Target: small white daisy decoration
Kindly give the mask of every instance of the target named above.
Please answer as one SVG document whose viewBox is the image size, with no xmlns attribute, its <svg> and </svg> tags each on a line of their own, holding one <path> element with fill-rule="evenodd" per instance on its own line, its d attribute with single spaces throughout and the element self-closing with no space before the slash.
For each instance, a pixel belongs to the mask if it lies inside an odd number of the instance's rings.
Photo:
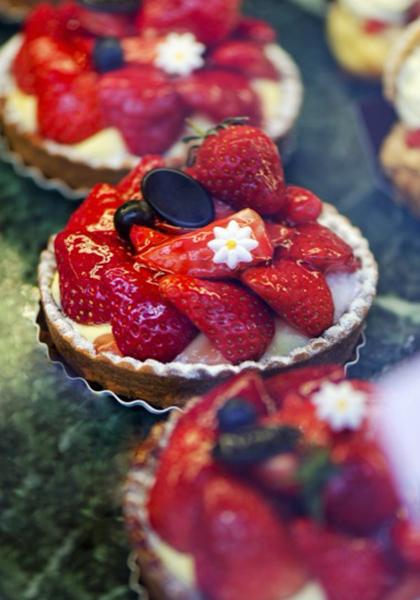
<svg viewBox="0 0 420 600">
<path fill-rule="evenodd" d="M 362 424 L 367 415 L 368 401 L 368 395 L 362 391 L 355 389 L 350 382 L 345 381 L 337 384 L 328 382 L 323 384 L 318 392 L 312 396 L 311 401 L 315 405 L 318 418 L 329 424 L 332 430 L 339 431 L 346 429 L 357 430 Z"/>
<path fill-rule="evenodd" d="M 241 263 L 248 263 L 253 261 L 252 251 L 257 248 L 259 244 L 256 240 L 252 238 L 252 231 L 249 226 L 241 227 L 236 220 L 231 220 L 226 228 L 220 227 L 213 228 L 214 239 L 206 245 L 214 252 L 213 261 L 216 264 L 226 264 L 232 271 Z"/>
<path fill-rule="evenodd" d="M 207 48 L 202 43 L 198 42 L 195 36 L 191 33 L 169 33 L 166 37 L 157 47 L 157 55 L 155 61 L 155 65 L 167 73 L 173 75 L 188 76 L 194 71 L 204 66 L 205 62 L 203 56 Z"/>
</svg>

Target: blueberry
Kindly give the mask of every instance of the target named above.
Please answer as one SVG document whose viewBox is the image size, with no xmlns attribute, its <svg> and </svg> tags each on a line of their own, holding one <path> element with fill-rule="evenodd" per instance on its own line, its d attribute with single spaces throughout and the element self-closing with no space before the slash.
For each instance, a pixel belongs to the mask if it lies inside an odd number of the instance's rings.
<svg viewBox="0 0 420 600">
<path fill-rule="evenodd" d="M 222 433 L 219 438 L 213 450 L 213 455 L 216 460 L 229 466 L 242 466 L 260 463 L 274 456 L 287 452 L 291 452 L 295 449 L 300 437 L 300 433 L 296 428 L 285 426 L 268 426 L 256 425 L 240 429 L 234 432 Z"/>
<path fill-rule="evenodd" d="M 78 0 L 79 4 L 80 4 L 91 10 L 115 13 L 130 13 L 136 11 L 139 5 L 139 0 Z"/>
<path fill-rule="evenodd" d="M 223 432 L 230 432 L 255 423 L 257 419 L 257 411 L 254 405 L 247 401 L 241 398 L 231 398 L 218 411 L 217 416 L 220 430 Z"/>
<path fill-rule="evenodd" d="M 148 203 L 145 201 L 132 200 L 125 203 L 116 210 L 114 217 L 114 222 L 115 228 L 122 239 L 129 241 L 130 232 L 132 225 L 137 225 L 149 227 L 153 227 L 155 220 L 155 213 Z"/>
<path fill-rule="evenodd" d="M 181 171 L 169 168 L 157 168 L 149 172 L 142 181 L 142 192 L 144 196 L 161 218 L 173 225 L 189 228 L 196 228 L 203 227 L 213 221 L 215 216 L 213 200 L 207 191 L 198 181 Z"/>
<path fill-rule="evenodd" d="M 123 50 L 118 39 L 113 37 L 105 37 L 101 38 L 96 38 L 93 51 L 93 60 L 95 68 L 98 72 L 103 73 L 121 68 L 123 66 L 124 62 Z"/>
</svg>

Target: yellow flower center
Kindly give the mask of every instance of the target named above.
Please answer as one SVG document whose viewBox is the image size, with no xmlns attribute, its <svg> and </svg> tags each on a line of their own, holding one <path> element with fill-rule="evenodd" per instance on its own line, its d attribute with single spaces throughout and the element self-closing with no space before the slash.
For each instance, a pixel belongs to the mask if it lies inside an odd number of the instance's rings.
<svg viewBox="0 0 420 600">
<path fill-rule="evenodd" d="M 185 52 L 180 50 L 175 53 L 175 59 L 179 62 L 183 62 L 185 59 Z"/>
<path fill-rule="evenodd" d="M 339 412 L 346 412 L 346 411 L 348 407 L 348 402 L 346 398 L 341 398 L 337 403 L 337 407 Z"/>
<path fill-rule="evenodd" d="M 237 241 L 235 240 L 229 240 L 226 242 L 226 246 L 228 250 L 234 250 L 237 246 Z"/>
</svg>

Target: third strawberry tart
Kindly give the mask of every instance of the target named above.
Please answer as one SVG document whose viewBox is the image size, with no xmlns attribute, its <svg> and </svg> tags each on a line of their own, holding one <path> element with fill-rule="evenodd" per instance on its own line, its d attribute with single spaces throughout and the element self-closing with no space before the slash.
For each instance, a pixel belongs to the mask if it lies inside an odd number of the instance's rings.
<svg viewBox="0 0 420 600">
<path fill-rule="evenodd" d="M 343 217 L 308 190 L 285 184 L 281 159 L 275 145 L 262 130 L 231 119 L 193 142 L 188 166 L 181 170 L 168 168 L 161 156 L 144 157 L 134 171 L 115 187 L 103 183 L 96 186 L 43 255 L 40 266 L 41 299 L 51 337 L 63 358 L 80 374 L 114 392 L 150 401 L 160 406 L 184 402 L 187 397 L 209 387 L 228 376 L 252 368 L 267 374 L 298 364 L 349 360 L 376 292 L 377 266 L 362 235 Z"/>
<path fill-rule="evenodd" d="M 115 183 L 137 163 L 139 157 L 152 153 L 164 154 L 176 161 L 183 152 L 182 139 L 187 118 L 206 128 L 226 118 L 238 115 L 249 117 L 252 124 L 260 126 L 275 140 L 284 140 L 298 116 L 302 97 L 302 87 L 297 67 L 289 56 L 276 42 L 276 33 L 267 23 L 241 16 L 241 0 L 144 0 L 140 3 L 136 0 L 70 0 L 57 6 L 41 3 L 27 20 L 23 34 L 12 39 L 0 54 L 2 123 L 10 149 L 27 165 L 38 170 L 45 177 L 62 181 L 71 189 L 89 188 L 97 182 Z"/>
<path fill-rule="evenodd" d="M 420 596 L 420 532 L 399 495 L 381 437 L 376 414 L 381 402 L 379 391 L 366 382 L 346 379 L 342 368 L 333 365 L 298 369 L 263 380 L 255 373 L 240 375 L 207 394 L 190 402 L 183 414 L 173 413 L 167 422 L 157 425 L 148 440 L 137 448 L 126 486 L 125 513 L 142 579 L 153 600 L 365 600 L 417 600 Z"/>
</svg>

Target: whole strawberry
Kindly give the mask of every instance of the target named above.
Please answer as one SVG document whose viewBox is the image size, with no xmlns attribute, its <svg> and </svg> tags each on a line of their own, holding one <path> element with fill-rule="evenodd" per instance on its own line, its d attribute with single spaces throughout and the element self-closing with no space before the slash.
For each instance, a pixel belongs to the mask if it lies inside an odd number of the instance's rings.
<svg viewBox="0 0 420 600">
<path fill-rule="evenodd" d="M 275 214 L 282 210 L 286 201 L 284 176 L 282 162 L 277 148 L 270 138 L 261 130 L 247 125 L 239 125 L 235 124 L 217 129 L 215 133 L 207 136 L 197 152 L 195 164 L 189 171 L 212 195 L 237 209 L 246 208 L 251 208 L 263 215 L 270 215 Z"/>
<path fill-rule="evenodd" d="M 241 0 L 143 0 L 138 22 L 140 31 L 164 33 L 169 33 L 174 31 L 191 32 L 202 42 L 209 45 L 217 44 L 228 36 L 231 31 L 236 27 L 239 21 Z"/>
</svg>

